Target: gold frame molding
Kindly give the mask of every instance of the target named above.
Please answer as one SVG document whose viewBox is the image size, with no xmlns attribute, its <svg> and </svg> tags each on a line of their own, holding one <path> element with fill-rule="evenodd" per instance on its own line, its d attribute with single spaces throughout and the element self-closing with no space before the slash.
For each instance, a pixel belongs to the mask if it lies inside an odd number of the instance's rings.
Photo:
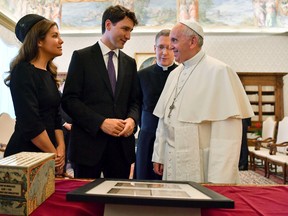
<svg viewBox="0 0 288 216">
<path fill-rule="evenodd" d="M 141 66 L 145 61 L 146 60 L 152 57 L 156 57 L 156 54 L 152 52 L 146 53 L 137 53 L 137 51 L 134 55 L 135 61 L 136 59 L 137 66 L 137 70 L 139 70 Z"/>
<path fill-rule="evenodd" d="M 14 32 L 16 24 L 14 21 L 1 12 L 0 13 L 0 24 L 9 30 Z"/>
</svg>

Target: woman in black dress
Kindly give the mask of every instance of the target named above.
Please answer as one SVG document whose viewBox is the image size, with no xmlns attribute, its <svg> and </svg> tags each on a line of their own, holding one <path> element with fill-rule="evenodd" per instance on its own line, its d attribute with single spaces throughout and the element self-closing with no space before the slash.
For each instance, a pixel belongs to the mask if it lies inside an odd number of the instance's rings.
<svg viewBox="0 0 288 216">
<path fill-rule="evenodd" d="M 15 32 L 18 39 L 23 43 L 18 54 L 10 64 L 10 74 L 5 80 L 6 85 L 10 87 L 16 118 L 15 130 L 5 150 L 4 157 L 23 151 L 34 152 L 51 152 L 56 154 L 55 160 L 56 174 L 62 174 L 65 162 L 65 146 L 62 129 L 60 110 L 60 95 L 58 89 L 59 83 L 56 78 L 57 72 L 57 68 L 52 61 L 55 57 L 62 55 L 62 46 L 63 42 L 60 36 L 57 24 L 41 16 L 34 14 L 28 14 L 20 19 L 16 25 Z"/>
</svg>

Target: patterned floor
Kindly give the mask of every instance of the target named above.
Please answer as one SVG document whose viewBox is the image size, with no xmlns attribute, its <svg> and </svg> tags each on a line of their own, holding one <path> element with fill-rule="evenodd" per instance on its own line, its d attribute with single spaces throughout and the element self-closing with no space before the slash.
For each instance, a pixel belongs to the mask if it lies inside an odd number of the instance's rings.
<svg viewBox="0 0 288 216">
<path fill-rule="evenodd" d="M 263 176 L 264 173 L 260 173 L 262 174 L 249 170 L 247 171 L 240 171 L 240 184 L 263 185 L 272 185 L 279 184 L 278 180 L 276 183 L 275 178 L 273 182 L 273 178 L 269 179 Z"/>
</svg>

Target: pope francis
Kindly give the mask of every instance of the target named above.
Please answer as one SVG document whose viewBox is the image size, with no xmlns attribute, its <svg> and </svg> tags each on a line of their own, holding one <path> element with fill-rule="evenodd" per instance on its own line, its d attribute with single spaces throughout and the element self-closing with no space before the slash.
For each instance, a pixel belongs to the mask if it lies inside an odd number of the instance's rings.
<svg viewBox="0 0 288 216">
<path fill-rule="evenodd" d="M 250 117 L 254 115 L 250 104 L 240 80 L 235 72 L 226 64 L 209 56 L 201 49 L 203 44 L 204 34 L 202 27 L 196 22 L 178 22 L 172 29 L 170 34 L 171 48 L 174 53 L 176 61 L 181 64 L 169 75 L 162 93 L 156 106 L 153 114 L 160 118 L 157 129 L 152 160 L 154 164 L 154 171 L 156 174 L 163 175 L 163 180 L 192 181 L 203 183 L 239 183 L 238 165 L 240 153 L 242 133 L 242 119 Z"/>
</svg>

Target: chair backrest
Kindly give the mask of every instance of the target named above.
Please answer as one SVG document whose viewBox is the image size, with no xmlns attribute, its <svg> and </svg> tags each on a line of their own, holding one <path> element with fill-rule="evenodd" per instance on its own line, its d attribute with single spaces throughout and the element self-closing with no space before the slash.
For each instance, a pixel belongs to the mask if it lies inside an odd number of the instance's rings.
<svg viewBox="0 0 288 216">
<path fill-rule="evenodd" d="M 10 138 L 14 131 L 15 124 L 15 120 L 8 114 L 6 113 L 1 113 L 0 116 L 0 143 L 4 144 L 8 144 Z"/>
<path fill-rule="evenodd" d="M 287 116 L 283 118 L 282 121 L 279 121 L 278 128 L 276 143 L 277 144 L 283 143 L 284 142 L 288 142 L 288 118 Z M 286 153 L 286 151 L 287 147 L 277 147 L 277 151 L 280 152 Z"/>
<path fill-rule="evenodd" d="M 268 138 L 270 138 L 274 139 L 275 135 L 276 125 L 277 122 L 273 120 L 273 118 L 272 117 L 268 117 L 264 122 L 263 120 L 262 133 L 262 139 L 264 140 Z"/>
</svg>

